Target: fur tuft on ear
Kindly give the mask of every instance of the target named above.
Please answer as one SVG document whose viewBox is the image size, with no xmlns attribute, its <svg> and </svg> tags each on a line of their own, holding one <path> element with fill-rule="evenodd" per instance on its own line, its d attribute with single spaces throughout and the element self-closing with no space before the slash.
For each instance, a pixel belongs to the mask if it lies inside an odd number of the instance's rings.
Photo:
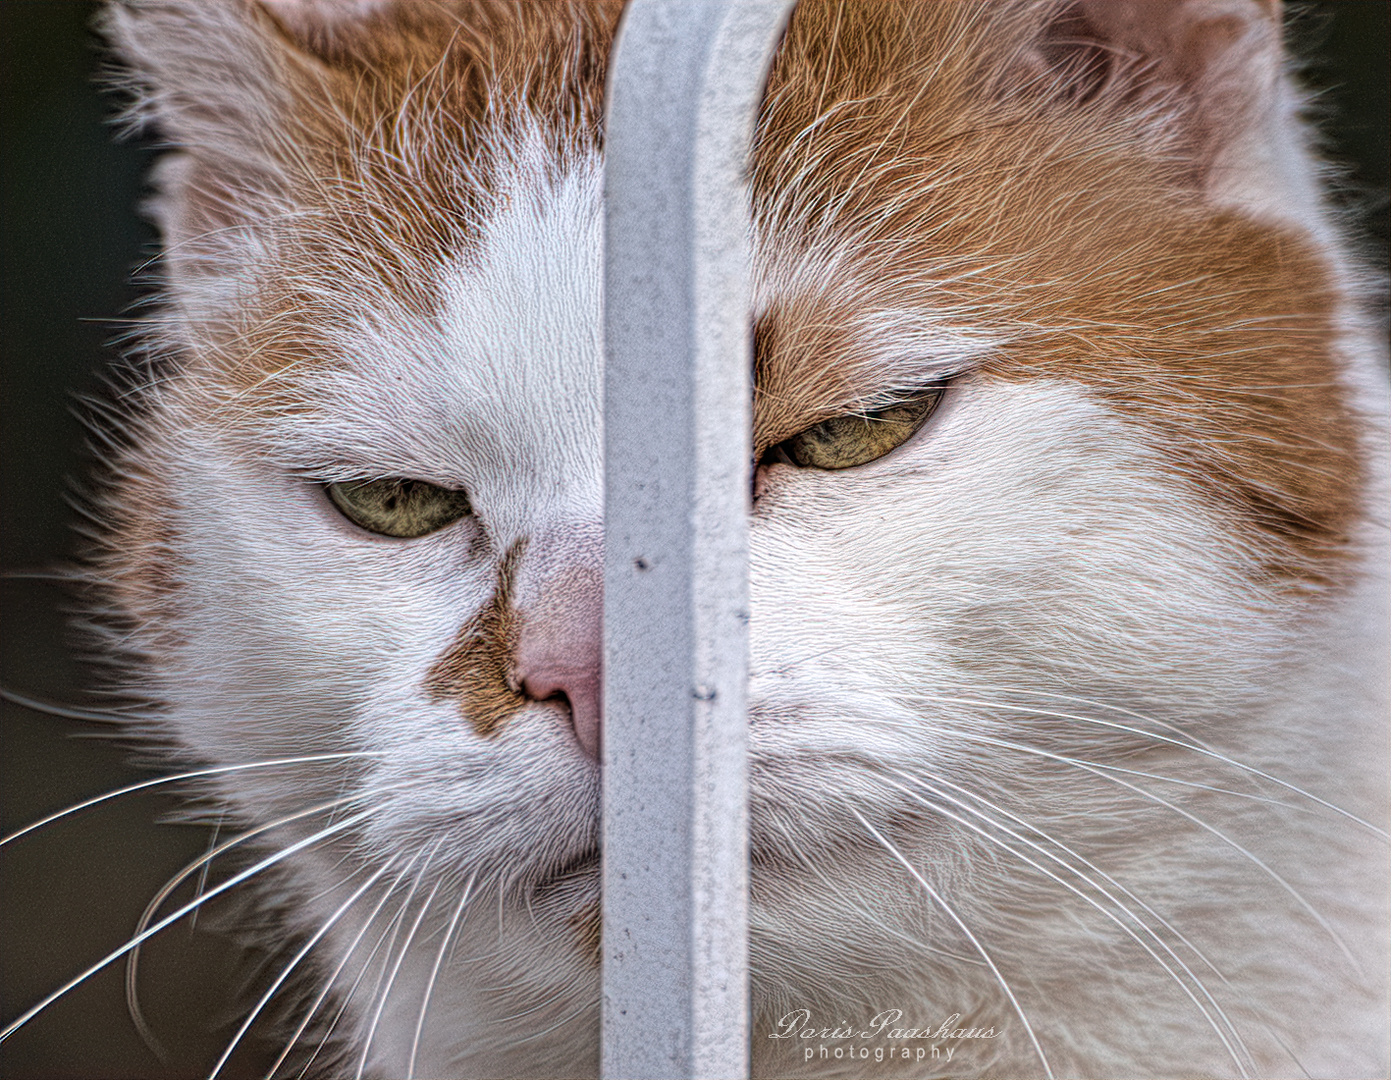
<svg viewBox="0 0 1391 1080">
<path fill-rule="evenodd" d="M 97 26 L 111 44 L 119 65 L 111 81 L 130 95 L 126 121 L 137 129 L 154 129 L 177 153 L 163 157 L 154 171 L 155 194 L 146 206 L 162 235 L 173 324 L 199 327 L 217 337 L 217 325 L 230 319 L 249 270 L 265 257 L 277 219 L 294 212 L 294 188 L 333 150 L 333 85 L 341 76 L 297 44 L 269 9 L 251 0 L 127 0 L 105 8 Z"/>
<path fill-rule="evenodd" d="M 130 121 L 158 131 L 178 153 L 166 157 L 155 170 L 156 193 L 148 207 L 163 235 L 167 292 L 163 332 L 175 348 L 214 346 L 240 336 L 253 312 L 253 289 L 267 308 L 302 309 L 307 297 L 337 295 L 346 269 L 353 269 L 358 290 L 383 289 L 401 304 L 428 304 L 430 268 L 458 257 L 490 198 L 490 169 L 507 163 L 527 132 L 548 130 L 546 137 L 578 154 L 598 147 L 605 58 L 618 15 L 617 4 L 588 0 L 514 4 L 482 0 L 113 0 L 100 21 L 121 69 L 114 81 L 131 93 Z"/>
<path fill-rule="evenodd" d="M 1297 117 L 1300 101 L 1284 78 L 1280 0 L 1069 0 L 1050 21 L 1040 51 L 1045 63 L 1066 81 L 1078 99 L 1113 94 L 1135 103 L 1171 108 L 1181 139 L 1199 170 L 1199 180 L 1215 202 L 1274 219 L 1295 220 L 1308 227 L 1317 219 L 1318 198 Z"/>
</svg>

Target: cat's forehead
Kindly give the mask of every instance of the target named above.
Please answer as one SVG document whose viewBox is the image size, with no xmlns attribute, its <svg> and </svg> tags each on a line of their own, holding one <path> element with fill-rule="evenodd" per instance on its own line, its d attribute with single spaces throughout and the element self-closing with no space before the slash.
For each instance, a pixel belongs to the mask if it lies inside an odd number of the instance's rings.
<svg viewBox="0 0 1391 1080">
<path fill-rule="evenodd" d="M 499 174 L 489 213 L 479 219 L 470 244 L 453 259 L 433 264 L 419 295 L 407 296 L 358 282 L 347 268 L 336 283 L 321 280 L 300 321 L 330 311 L 311 332 L 314 345 L 271 361 L 271 370 L 242 383 L 234 398 L 250 405 L 249 415 L 289 438 L 304 468 L 319 474 L 404 475 L 542 502 L 596 504 L 600 474 L 602 229 L 598 160 L 575 160 L 561 170 L 522 143 L 513 169 Z"/>
<path fill-rule="evenodd" d="M 756 363 L 755 446 L 759 449 L 840 412 L 878 408 L 891 395 L 971 370 L 1005 381 L 1062 378 L 1081 385 L 1164 444 L 1178 474 L 1196 477 L 1260 529 L 1313 554 L 1338 543 L 1357 488 L 1352 428 L 1337 382 L 1330 271 L 1316 244 L 1286 223 L 1233 204 L 1231 175 L 1257 178 L 1191 137 L 1219 120 L 1158 107 L 1174 89 L 1145 84 L 1147 67 L 1120 65 L 1111 83 L 1089 83 L 1089 53 L 1072 55 L 1067 5 L 1049 3 L 840 5 L 801 3 L 770 77 L 752 158 Z M 248 400 L 282 411 L 334 408 L 390 442 L 430 438 L 514 454 L 519 470 L 557 454 L 557 472 L 581 456 L 599 468 L 602 93 L 616 10 L 585 5 L 401 5 L 364 30 L 320 28 L 309 44 L 330 69 L 300 93 L 333 98 L 315 106 L 309 170 L 287 182 L 292 211 L 259 275 L 272 301 L 252 319 L 220 370 Z M 429 479 L 417 452 L 398 466 Z M 1269 407 L 1262 387 L 1277 389 L 1282 407 Z"/>
</svg>

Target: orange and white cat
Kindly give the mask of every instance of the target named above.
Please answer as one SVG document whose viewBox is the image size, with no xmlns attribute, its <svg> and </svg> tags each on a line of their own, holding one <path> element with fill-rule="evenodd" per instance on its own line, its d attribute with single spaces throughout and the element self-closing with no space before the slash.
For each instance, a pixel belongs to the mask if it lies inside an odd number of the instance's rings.
<svg viewBox="0 0 1391 1080">
<path fill-rule="evenodd" d="M 753 159 L 755 376 L 751 596 L 752 1062 L 755 1075 L 1368 1076 L 1387 1070 L 1387 368 L 1360 271 L 1321 202 L 1322 178 L 1284 68 L 1278 6 L 1268 0 L 804 1 L 796 11 L 766 90 Z M 614 4 L 289 0 L 139 0 L 109 7 L 102 23 L 125 70 L 133 113 L 176 147 L 158 163 L 151 211 L 164 239 L 162 308 L 148 326 L 144 386 L 127 397 L 99 508 L 108 527 L 93 557 L 105 604 L 95 615 L 150 713 L 141 729 L 180 765 L 216 771 L 196 787 L 244 836 L 219 858 L 257 898 L 247 928 L 283 946 L 265 1011 L 249 1000 L 250 1031 L 334 1076 L 593 1076 L 598 1060 L 602 208 L 603 80 L 619 10 Z"/>
</svg>

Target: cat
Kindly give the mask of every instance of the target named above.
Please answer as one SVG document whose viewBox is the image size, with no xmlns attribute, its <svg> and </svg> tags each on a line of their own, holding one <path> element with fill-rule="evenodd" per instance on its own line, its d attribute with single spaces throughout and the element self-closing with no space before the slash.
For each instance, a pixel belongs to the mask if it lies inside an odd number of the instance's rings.
<svg viewBox="0 0 1391 1080">
<path fill-rule="evenodd" d="M 772 69 L 753 154 L 755 395 L 751 497 L 751 1057 L 754 1075 L 1369 1075 L 1387 1070 L 1386 367 L 1367 274 L 1340 235 L 1283 65 L 1278 9 L 1256 0 L 1011 0 L 913 4 L 803 0 Z M 598 1065 L 598 594 L 602 548 L 600 172 L 605 65 L 620 11 L 615 4 L 146 0 L 108 7 L 103 20 L 139 123 L 168 141 L 149 208 L 164 241 L 162 306 L 145 323 L 138 383 L 116 400 L 90 567 L 93 634 L 147 708 L 131 729 L 181 770 L 224 838 L 207 891 L 243 895 L 242 927 L 280 951 L 232 1034 L 286 1049 L 276 1069 L 376 1076 L 593 1076 Z"/>
</svg>

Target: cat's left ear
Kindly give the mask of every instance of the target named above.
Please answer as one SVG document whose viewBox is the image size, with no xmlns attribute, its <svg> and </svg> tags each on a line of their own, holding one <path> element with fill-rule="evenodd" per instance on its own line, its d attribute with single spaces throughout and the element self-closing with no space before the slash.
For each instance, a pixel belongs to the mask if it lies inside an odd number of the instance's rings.
<svg viewBox="0 0 1391 1080">
<path fill-rule="evenodd" d="M 106 5 L 96 25 L 112 46 L 113 82 L 127 92 L 131 125 L 154 130 L 169 149 L 153 170 L 153 195 L 145 207 L 159 229 L 164 247 L 168 306 L 187 341 L 207 341 L 237 335 L 247 285 L 267 262 L 281 225 L 303 211 L 304 192 L 316 190 L 318 174 L 329 173 L 349 142 L 351 105 L 360 77 L 333 64 L 335 44 L 371 19 L 390 15 L 387 5 L 364 0 L 123 0 Z"/>
<path fill-rule="evenodd" d="M 1285 76 L 1281 0 L 1072 0 L 1058 9 L 1046 28 L 1040 52 L 1045 64 L 1068 77 L 1077 95 L 1106 94 L 1168 116 L 1199 174 L 1199 181 L 1215 201 L 1265 215 L 1286 216 L 1314 209 L 1318 198 L 1304 145 L 1305 135 L 1297 117 L 1301 99 Z"/>
</svg>

